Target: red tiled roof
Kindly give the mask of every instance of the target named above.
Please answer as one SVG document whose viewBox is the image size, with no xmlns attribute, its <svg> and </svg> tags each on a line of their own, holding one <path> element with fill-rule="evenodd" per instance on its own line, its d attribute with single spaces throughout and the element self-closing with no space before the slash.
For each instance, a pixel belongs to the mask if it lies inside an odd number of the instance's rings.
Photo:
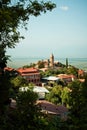
<svg viewBox="0 0 87 130">
<path fill-rule="evenodd" d="M 9 67 L 5 67 L 4 70 L 11 71 L 15 69 Z"/>
<path fill-rule="evenodd" d="M 78 70 L 78 74 L 81 75 L 85 74 L 84 73 L 84 71 L 82 70 Z"/>
<path fill-rule="evenodd" d="M 21 68 L 17 69 L 18 72 L 23 73 L 30 73 L 37 72 L 39 71 L 35 68 Z"/>
<path fill-rule="evenodd" d="M 61 74 L 59 74 L 58 77 L 63 79 L 68 78 L 75 78 L 75 76 L 73 75 Z"/>
<path fill-rule="evenodd" d="M 24 75 L 24 73 L 20 75 L 24 76 L 28 76 L 31 75 L 29 76 L 35 75 L 39 75 L 39 72 L 35 73 L 25 73 Z"/>
</svg>

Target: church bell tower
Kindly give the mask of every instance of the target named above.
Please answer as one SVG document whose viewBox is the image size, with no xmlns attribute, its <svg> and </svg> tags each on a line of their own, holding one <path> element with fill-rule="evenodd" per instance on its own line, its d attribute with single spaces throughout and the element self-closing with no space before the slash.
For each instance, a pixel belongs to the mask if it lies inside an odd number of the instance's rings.
<svg viewBox="0 0 87 130">
<path fill-rule="evenodd" d="M 53 69 L 54 65 L 54 55 L 52 53 L 50 56 L 50 67 L 52 67 Z"/>
</svg>

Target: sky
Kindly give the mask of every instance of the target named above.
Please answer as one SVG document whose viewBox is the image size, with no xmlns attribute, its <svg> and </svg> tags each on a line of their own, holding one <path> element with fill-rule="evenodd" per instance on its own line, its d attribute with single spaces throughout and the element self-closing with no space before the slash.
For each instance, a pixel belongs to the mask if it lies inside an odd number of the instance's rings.
<svg viewBox="0 0 87 130">
<path fill-rule="evenodd" d="M 40 16 L 36 17 L 31 16 L 27 26 L 28 28 L 28 30 L 21 29 L 21 34 L 25 36 L 25 39 L 20 41 L 21 42 L 16 45 L 15 49 L 9 49 L 7 50 L 7 54 L 11 56 L 12 58 L 17 57 L 15 58 L 24 57 L 49 57 L 49 55 L 53 53 L 55 57 L 66 58 L 87 58 L 87 0 L 50 0 L 56 4 L 56 8 L 54 9 L 50 12 L 48 11 L 45 15 L 43 12 Z"/>
</svg>

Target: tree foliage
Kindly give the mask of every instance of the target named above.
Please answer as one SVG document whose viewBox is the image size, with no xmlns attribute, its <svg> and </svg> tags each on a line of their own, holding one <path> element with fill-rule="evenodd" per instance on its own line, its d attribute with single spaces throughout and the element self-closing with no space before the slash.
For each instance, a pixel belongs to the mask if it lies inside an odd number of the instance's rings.
<svg viewBox="0 0 87 130">
<path fill-rule="evenodd" d="M 66 105 L 64 106 L 68 107 L 69 100 L 69 96 L 70 90 L 69 91 L 68 87 L 64 87 L 62 90 L 61 97 L 62 101 L 62 105 Z"/>
<path fill-rule="evenodd" d="M 55 85 L 47 96 L 47 100 L 55 104 L 61 104 L 62 98 L 61 100 L 62 87 L 63 86 L 57 85 L 56 86 Z"/>
<path fill-rule="evenodd" d="M 10 79 L 12 80 L 10 80 L 13 88 L 18 89 L 20 89 L 18 88 L 24 86 L 24 84 L 27 84 L 26 78 L 25 80 L 22 76 L 17 76 L 13 78 Z"/>
<path fill-rule="evenodd" d="M 16 43 L 18 43 L 20 39 L 21 38 L 23 38 L 23 36 L 21 36 L 20 31 L 19 32 L 20 27 L 25 27 L 26 29 L 26 25 L 31 15 L 38 17 L 41 13 L 42 12 L 46 13 L 47 10 L 51 10 L 50 11 L 54 8 L 55 8 L 55 4 L 50 2 L 39 2 L 36 0 L 32 1 L 34 0 L 19 0 L 15 1 L 11 0 L 1 0 L 0 3 L 0 50 L 3 50 L 1 51 L 0 52 L 0 58 L 2 61 L 0 63 L 0 67 L 1 69 L 2 67 L 6 66 L 7 58 L 5 54 L 6 52 L 7 47 L 10 48 L 11 48 L 15 47 Z"/>
<path fill-rule="evenodd" d="M 10 102 L 9 97 L 9 88 L 11 84 L 10 85 L 9 77 L 6 75 L 3 76 L 3 78 L 0 74 L 0 114 L 3 114 L 5 109 L 5 106 L 10 103 L 9 100 Z"/>
<path fill-rule="evenodd" d="M 68 66 L 68 58 L 66 58 L 66 69 Z"/>
<path fill-rule="evenodd" d="M 2 124 L 0 124 L 0 128 L 3 130 L 11 129 L 12 130 L 16 130 L 14 129 L 21 130 L 25 130 L 36 129 L 36 130 L 38 129 L 40 125 L 39 124 L 41 116 L 40 108 L 36 105 L 37 95 L 37 94 L 32 91 L 28 91 L 26 92 L 20 92 L 16 98 L 16 108 L 13 110 L 7 111 L 6 115 L 4 115 L 2 119 L 0 116 L 0 122 L 1 120 Z"/>
<path fill-rule="evenodd" d="M 70 112 L 69 117 L 70 117 L 68 121 L 69 121 L 70 125 L 69 127 L 71 127 L 71 130 L 75 129 L 76 130 L 82 129 L 86 130 L 87 128 L 87 104 L 86 106 L 87 98 L 87 87 L 86 89 L 87 82 L 87 78 L 85 78 L 85 82 L 83 83 L 78 82 L 80 81 L 74 81 L 71 85 L 70 83 L 69 87 L 71 90 L 70 94 L 69 95 L 69 100 Z"/>
<path fill-rule="evenodd" d="M 44 68 L 44 61 L 38 61 L 38 62 L 37 65 L 38 63 L 38 68 Z"/>
<path fill-rule="evenodd" d="M 55 9 L 55 4 L 51 2 L 47 1 L 49 2 L 40 1 L 42 2 L 35 0 L 4 0 L 0 0 L 0 75 L 2 79 L 4 79 L 4 68 L 6 67 L 8 58 L 9 58 L 6 54 L 6 49 L 9 48 L 14 48 L 18 42 L 19 42 L 22 37 L 22 39 L 25 37 L 21 36 L 20 29 L 21 27 L 26 29 L 27 26 L 26 26 L 29 20 L 30 16 L 35 16 L 35 17 L 39 16 L 42 12 L 46 13 L 47 10 L 51 11 L 54 7 Z M 7 88 L 6 83 L 2 80 L 0 80 L 0 88 L 1 90 L 3 86 L 3 94 L 0 94 L 0 99 L 2 99 L 5 94 L 6 90 L 5 89 Z M 2 108 L 1 104 L 0 103 L 0 108 Z M 7 95 L 5 100 L 6 101 L 7 99 Z M 1 103 L 4 104 L 4 102 Z M 9 92 L 8 95 L 9 97 Z"/>
<path fill-rule="evenodd" d="M 67 70 L 66 71 L 67 74 L 72 74 L 76 76 L 77 78 L 78 76 L 78 68 L 77 68 L 73 66 L 69 66 Z"/>
</svg>

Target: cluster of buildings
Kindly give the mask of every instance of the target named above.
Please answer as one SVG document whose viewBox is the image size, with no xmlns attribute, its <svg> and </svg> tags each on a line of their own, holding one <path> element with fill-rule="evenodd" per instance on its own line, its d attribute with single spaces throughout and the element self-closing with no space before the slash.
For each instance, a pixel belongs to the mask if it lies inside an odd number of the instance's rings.
<svg viewBox="0 0 87 130">
<path fill-rule="evenodd" d="M 21 76 L 27 80 L 27 82 L 32 83 L 35 85 L 33 89 L 33 91 L 38 93 L 39 97 L 39 99 L 44 99 L 45 95 L 45 93 L 49 93 L 49 91 L 44 87 L 45 83 L 50 83 L 48 82 L 53 83 L 51 82 L 55 83 L 54 82 L 58 83 L 59 81 L 63 81 L 67 83 L 74 81 L 77 78 L 74 75 L 70 74 L 71 75 L 65 74 L 60 74 L 55 76 L 51 76 L 45 77 L 41 79 L 40 71 L 43 70 L 41 71 L 45 71 L 49 69 L 49 68 L 53 68 L 51 69 L 55 68 L 55 65 L 58 64 L 57 62 L 55 63 L 53 54 L 51 55 L 49 60 L 44 60 L 43 62 L 45 67 L 39 70 L 40 69 L 32 67 L 30 68 L 19 68 L 15 70 L 12 68 L 7 67 L 6 66 L 5 71 L 15 72 L 16 75 L 20 75 Z M 56 115 L 60 115 L 65 118 L 66 117 L 66 113 L 68 112 L 67 108 L 63 106 L 58 106 L 51 103 L 47 101 L 43 100 L 39 100 L 38 99 L 37 104 L 41 106 L 42 110 L 50 114 Z M 20 91 L 26 91 L 30 88 L 26 86 L 27 87 L 22 87 L 21 86 Z M 83 70 L 79 70 L 78 73 L 81 77 L 82 76 L 84 75 L 84 71 Z M 15 103 L 12 99 L 12 107 L 14 107 Z"/>
<path fill-rule="evenodd" d="M 44 67 L 46 68 L 50 68 L 48 67 L 54 68 L 54 55 L 52 53 L 50 56 L 50 59 L 46 60 L 44 60 Z"/>
<path fill-rule="evenodd" d="M 75 79 L 76 79 L 75 75 L 71 74 L 60 74 L 55 76 L 43 77 L 45 78 L 41 79 L 40 71 L 43 70 L 41 71 L 46 71 L 52 68 L 53 69 L 54 68 L 55 69 L 56 64 L 57 64 L 59 63 L 54 61 L 54 56 L 55 55 L 51 54 L 49 59 L 47 60 L 43 60 L 44 65 L 45 67 L 40 69 L 36 67 L 34 68 L 35 67 L 26 68 L 24 67 L 16 69 L 15 72 L 16 73 L 19 75 L 20 75 L 24 78 L 30 83 L 32 83 L 38 86 L 42 86 L 43 82 L 42 83 L 43 80 L 47 82 L 50 81 L 58 82 L 56 81 L 60 80 L 67 82 L 65 83 L 71 82 Z M 83 76 L 84 75 L 84 71 L 82 70 L 78 70 L 78 74 L 79 76 Z M 6 70 L 9 71 L 14 71 L 14 69 L 9 67 L 6 67 L 5 70 L 6 72 Z M 36 65 L 37 67 L 37 64 Z"/>
</svg>

